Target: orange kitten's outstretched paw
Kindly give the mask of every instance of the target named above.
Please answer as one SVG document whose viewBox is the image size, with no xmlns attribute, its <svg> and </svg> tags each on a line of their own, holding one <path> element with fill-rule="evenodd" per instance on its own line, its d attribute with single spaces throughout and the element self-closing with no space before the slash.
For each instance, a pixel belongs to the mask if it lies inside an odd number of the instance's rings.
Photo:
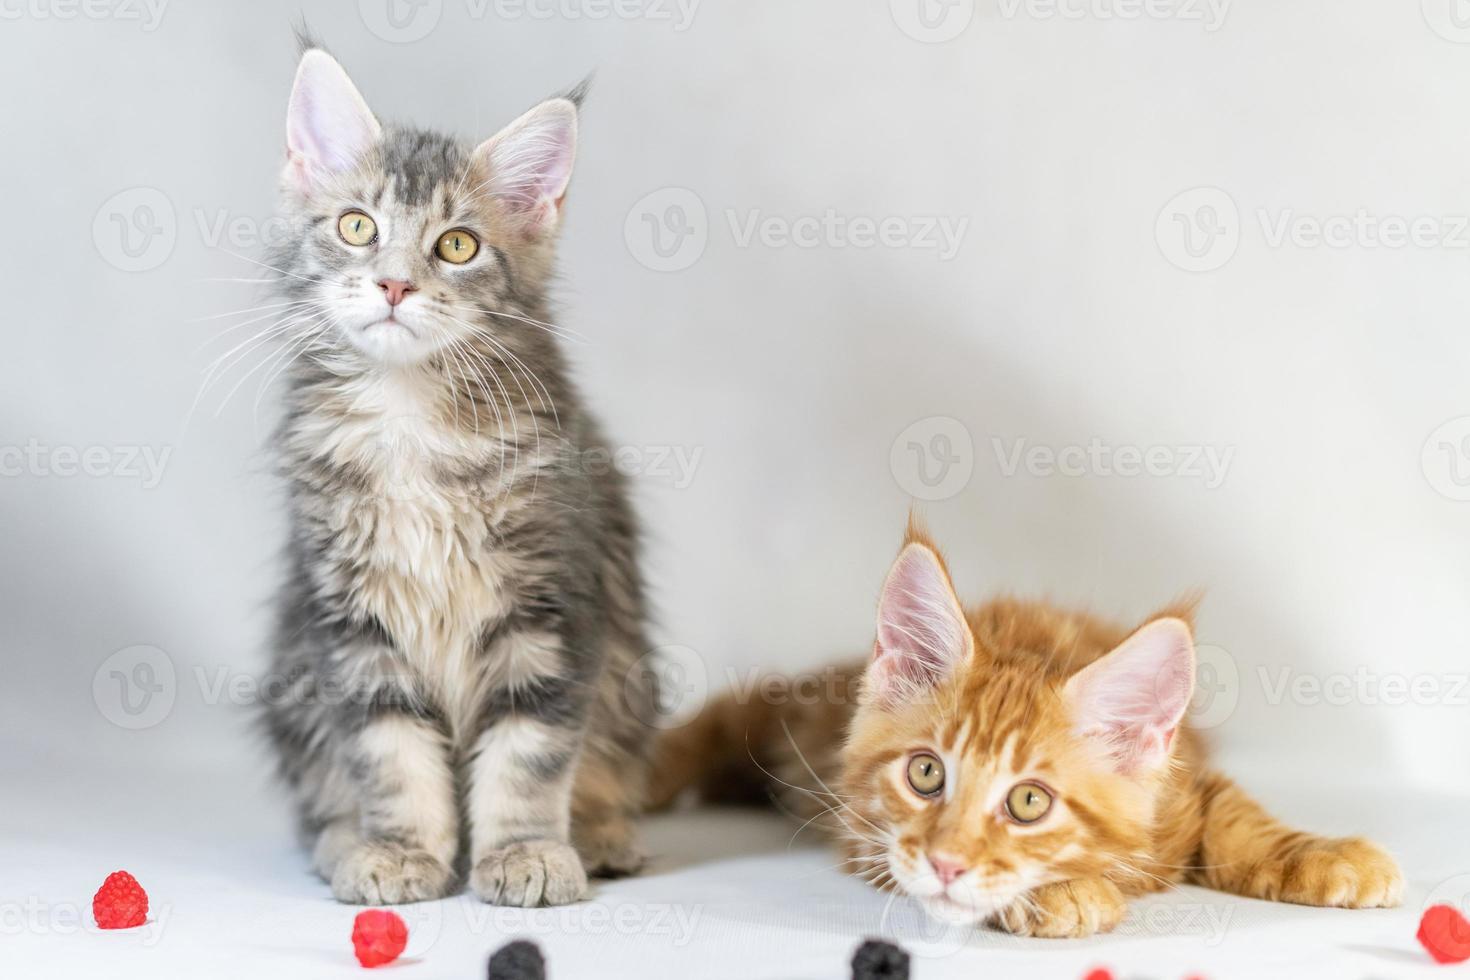
<svg viewBox="0 0 1470 980">
<path fill-rule="evenodd" d="M 1123 918 L 1126 912 L 1126 901 L 1115 884 L 1103 878 L 1085 878 L 1040 886 L 997 914 L 997 925 L 1015 935 L 1049 938 L 1078 938 L 1112 930 Z"/>
<path fill-rule="evenodd" d="M 1355 908 L 1393 907 L 1400 903 L 1403 890 L 1403 878 L 1395 860 L 1377 845 L 1363 838 L 1314 840 L 1287 858 L 1263 864 L 1252 876 L 1250 892 L 1274 900 L 1304 905 Z"/>
</svg>

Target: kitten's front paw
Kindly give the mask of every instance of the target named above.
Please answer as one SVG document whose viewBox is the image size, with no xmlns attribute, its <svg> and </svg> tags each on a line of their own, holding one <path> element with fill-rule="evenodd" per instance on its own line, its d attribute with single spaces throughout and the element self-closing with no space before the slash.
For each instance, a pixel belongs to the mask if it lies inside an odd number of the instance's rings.
<svg viewBox="0 0 1470 980">
<path fill-rule="evenodd" d="M 1287 858 L 1266 863 L 1256 870 L 1251 880 L 1256 893 L 1279 901 L 1306 905 L 1352 908 L 1394 907 L 1401 903 L 1403 879 L 1396 861 L 1377 845 L 1363 838 L 1315 840 Z"/>
<path fill-rule="evenodd" d="M 619 878 L 636 874 L 646 863 L 647 857 L 638 846 L 635 836 L 630 825 L 618 825 L 611 829 L 603 828 L 597 831 L 577 836 L 575 842 L 576 849 L 590 876 L 603 878 Z"/>
<path fill-rule="evenodd" d="M 368 905 L 401 904 L 442 898 L 452 893 L 455 878 L 451 869 L 428 852 L 385 843 L 365 843 L 343 855 L 333 869 L 331 887 L 334 897 L 347 904 Z"/>
<path fill-rule="evenodd" d="M 1008 932 L 1016 935 L 1049 938 L 1078 938 L 1112 930 L 1126 914 L 1126 901 L 1115 884 L 1103 878 L 1086 878 L 1043 885 L 1028 893 L 998 914 L 997 923 Z"/>
<path fill-rule="evenodd" d="M 517 843 L 494 851 L 477 861 L 471 873 L 471 886 L 477 895 L 490 904 L 523 907 L 569 904 L 582 898 L 587 892 L 587 876 L 577 853 L 569 844 L 550 840 L 537 840 Z"/>
</svg>

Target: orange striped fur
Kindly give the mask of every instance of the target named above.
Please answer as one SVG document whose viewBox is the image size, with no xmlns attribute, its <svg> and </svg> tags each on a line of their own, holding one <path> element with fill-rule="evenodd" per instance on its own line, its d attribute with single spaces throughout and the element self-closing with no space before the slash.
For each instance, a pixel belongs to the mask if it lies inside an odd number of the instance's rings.
<svg viewBox="0 0 1470 980">
<path fill-rule="evenodd" d="M 1138 634 L 1089 615 L 1007 597 L 956 612 L 970 642 L 962 659 L 921 696 L 897 702 L 883 698 L 874 661 L 839 668 L 830 701 L 782 698 L 783 681 L 753 687 L 762 695 L 744 704 L 729 696 L 665 739 L 653 797 L 664 804 L 692 785 L 710 800 L 748 800 L 770 792 L 782 807 L 822 827 L 842 844 L 851 869 L 883 888 L 914 894 L 936 918 L 960 922 L 987 921 L 1018 935 L 1073 937 L 1111 929 L 1123 919 L 1128 898 L 1187 882 L 1252 897 L 1311 905 L 1355 907 L 1395 906 L 1403 889 L 1395 861 L 1377 845 L 1359 838 L 1329 839 L 1283 827 L 1226 777 L 1210 769 L 1200 740 L 1184 723 L 1172 731 L 1159 764 L 1122 769 L 1106 745 L 1078 729 L 1078 709 L 1067 681 Z M 1051 808 L 1033 824 L 1017 824 L 1003 803 L 1010 788 L 1031 783 L 1051 794 Z M 930 799 L 914 791 L 906 772 L 916 753 L 931 753 L 944 763 L 943 793 Z M 948 573 L 932 541 L 912 522 L 906 540 L 938 565 L 948 590 Z M 1187 627 L 1194 603 L 1183 603 L 1150 620 L 1173 619 L 1193 658 Z"/>
</svg>

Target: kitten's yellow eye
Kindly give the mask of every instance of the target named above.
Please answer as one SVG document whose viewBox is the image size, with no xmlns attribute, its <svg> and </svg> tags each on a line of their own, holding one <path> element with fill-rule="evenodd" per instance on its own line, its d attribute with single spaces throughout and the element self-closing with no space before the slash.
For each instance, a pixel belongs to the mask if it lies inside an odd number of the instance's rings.
<svg viewBox="0 0 1470 980">
<path fill-rule="evenodd" d="M 918 753 L 910 759 L 907 769 L 907 779 L 914 791 L 923 796 L 930 797 L 937 795 L 944 787 L 945 774 L 942 762 L 932 754 Z"/>
<path fill-rule="evenodd" d="M 469 261 L 479 250 L 479 242 L 473 235 L 461 229 L 457 229 L 446 232 L 439 237 L 435 250 L 437 255 L 442 259 L 453 264 L 462 264 Z"/>
<path fill-rule="evenodd" d="M 356 246 L 364 246 L 372 243 L 377 237 L 377 227 L 373 219 L 361 211 L 348 211 L 341 216 L 338 225 L 339 234 L 346 243 Z"/>
<path fill-rule="evenodd" d="M 1052 804 L 1052 795 L 1037 783 L 1025 782 L 1017 785 L 1010 790 L 1006 800 L 1006 809 L 1012 819 L 1021 824 L 1030 824 L 1038 820 L 1048 812 Z"/>
</svg>

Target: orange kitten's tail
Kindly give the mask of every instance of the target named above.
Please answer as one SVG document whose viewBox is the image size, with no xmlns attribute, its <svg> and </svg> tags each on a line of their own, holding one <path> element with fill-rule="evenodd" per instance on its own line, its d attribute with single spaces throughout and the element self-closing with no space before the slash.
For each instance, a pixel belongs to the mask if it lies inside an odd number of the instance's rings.
<svg viewBox="0 0 1470 980">
<path fill-rule="evenodd" d="M 748 804 L 765 802 L 767 780 L 758 762 L 768 754 L 766 743 L 771 711 L 763 702 L 748 703 L 729 693 L 711 702 L 690 722 L 661 734 L 648 796 L 650 809 L 664 809 L 692 787 L 702 802 Z"/>
<path fill-rule="evenodd" d="M 797 679 L 773 675 L 741 690 L 729 692 L 709 703 L 693 721 L 662 735 L 648 797 L 650 810 L 665 808 L 691 788 L 703 802 L 734 805 L 771 804 L 775 798 L 784 801 L 780 805 L 800 813 L 809 809 L 800 798 L 835 779 L 840 745 L 853 704 L 850 694 L 855 693 L 858 670 L 833 668 L 825 672 Z"/>
</svg>

